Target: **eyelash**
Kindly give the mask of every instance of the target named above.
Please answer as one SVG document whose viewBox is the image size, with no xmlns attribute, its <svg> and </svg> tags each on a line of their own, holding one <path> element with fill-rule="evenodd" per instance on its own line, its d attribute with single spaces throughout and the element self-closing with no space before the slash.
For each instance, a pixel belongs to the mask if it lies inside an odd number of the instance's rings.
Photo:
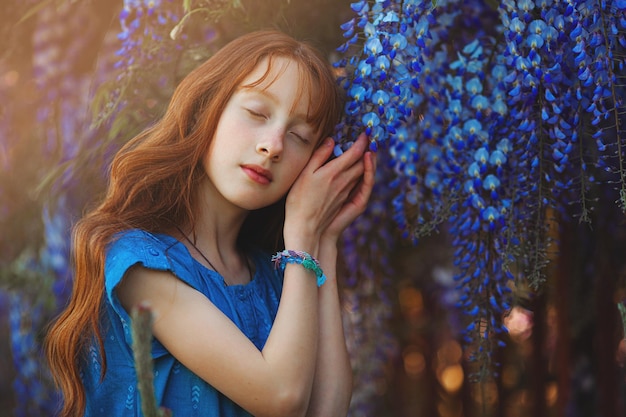
<svg viewBox="0 0 626 417">
<path fill-rule="evenodd" d="M 246 109 L 252 116 L 264 119 L 267 119 L 267 116 L 263 114 L 250 109 Z"/>
<path fill-rule="evenodd" d="M 263 119 L 267 119 L 267 117 L 265 114 L 261 113 L 255 111 L 250 109 L 246 109 L 252 116 Z M 310 141 L 302 136 L 295 132 L 292 131 L 288 133 L 290 133 L 297 137 L 299 140 L 306 144 L 310 143 Z"/>
<path fill-rule="evenodd" d="M 310 141 L 307 139 L 299 135 L 298 133 L 294 132 L 289 132 L 298 138 L 301 141 L 305 144 L 309 144 Z"/>
</svg>

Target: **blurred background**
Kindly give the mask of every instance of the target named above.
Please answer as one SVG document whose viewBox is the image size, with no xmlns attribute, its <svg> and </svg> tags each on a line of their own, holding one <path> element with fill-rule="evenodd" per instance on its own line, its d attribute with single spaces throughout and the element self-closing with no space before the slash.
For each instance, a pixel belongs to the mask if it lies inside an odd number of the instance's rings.
<svg viewBox="0 0 626 417">
<path fill-rule="evenodd" d="M 344 246 L 343 285 L 344 322 L 356 379 L 350 416 L 411 417 L 529 416 L 614 417 L 626 415 L 626 255 L 626 218 L 619 203 L 619 188 L 624 182 L 624 140 L 623 65 L 626 25 L 623 2 L 616 1 L 599 15 L 621 19 L 614 32 L 620 63 L 611 99 L 618 119 L 604 121 L 610 159 L 595 148 L 598 158 L 580 159 L 595 172 L 582 174 L 580 161 L 565 170 L 577 170 L 575 182 L 545 180 L 544 205 L 518 208 L 520 219 L 540 214 L 538 223 L 519 222 L 517 239 L 523 242 L 539 235 L 544 243 L 536 260 L 517 254 L 524 265 L 486 264 L 472 269 L 460 261 L 474 242 L 492 242 L 493 226 L 460 235 L 454 222 L 466 209 L 452 202 L 440 209 L 451 222 L 441 222 L 429 233 L 415 233 L 420 220 L 404 200 L 401 211 L 396 208 L 397 197 L 403 193 L 393 181 L 406 180 L 397 168 L 398 153 L 408 148 L 380 139 L 381 172 L 371 210 L 347 233 Z M 71 292 L 70 235 L 71 225 L 103 193 L 108 162 L 118 147 L 161 115 L 176 84 L 187 72 L 233 37 L 256 29 L 274 27 L 316 44 L 333 63 L 352 56 L 356 60 L 337 65 L 337 76 L 353 76 L 350 68 L 369 53 L 337 50 L 351 36 L 349 23 L 368 5 L 373 16 L 403 2 L 326 0 L 216 0 L 212 1 L 2 0 L 0 20 L 0 416 L 53 416 L 59 401 L 40 351 L 47 324 L 57 314 Z M 437 64 L 443 79 L 454 70 L 458 53 L 473 39 L 494 39 L 510 49 L 493 48 L 494 55 L 510 56 L 513 37 L 503 28 L 527 3 L 538 4 L 534 17 L 550 22 L 548 10 L 560 2 L 499 2 L 474 0 L 423 2 L 434 11 L 429 44 L 443 54 L 424 52 L 423 68 Z M 485 301 L 482 286 L 493 274 L 502 279 L 502 300 Z M 422 127 L 429 103 L 419 101 L 405 122 Z M 533 181 L 518 174 L 529 167 L 511 165 L 510 183 Z M 581 138 L 601 126 L 582 115 Z M 425 77 L 414 93 L 445 102 L 426 87 Z M 441 193 L 431 187 L 420 201 L 442 201 Z M 563 71 L 563 85 L 576 89 L 576 76 Z M 406 187 L 419 186 L 427 175 L 419 170 Z M 541 271 L 541 279 L 533 280 L 526 275 L 528 265 Z M 416 134 L 428 145 L 439 143 L 419 129 Z M 571 2 L 575 7 L 593 9 L 599 2 Z M 505 276 L 489 270 L 492 265 L 499 271 L 508 268 L 513 272 Z M 425 159 L 425 147 L 409 151 Z M 509 249 L 490 246 L 492 255 Z M 464 281 L 466 271 L 474 272 L 473 281 Z M 563 52 L 554 48 L 549 54 L 559 58 Z M 510 138 L 523 131 L 513 126 Z M 444 31 L 434 30 L 448 18 Z M 512 124 L 513 117 L 493 123 Z M 572 189 L 573 198 L 560 198 Z M 541 104 L 533 110 L 541 118 Z M 485 62 L 496 61 L 485 52 Z M 418 35 L 408 31 L 409 42 Z M 351 115 L 363 116 L 362 108 Z"/>
</svg>

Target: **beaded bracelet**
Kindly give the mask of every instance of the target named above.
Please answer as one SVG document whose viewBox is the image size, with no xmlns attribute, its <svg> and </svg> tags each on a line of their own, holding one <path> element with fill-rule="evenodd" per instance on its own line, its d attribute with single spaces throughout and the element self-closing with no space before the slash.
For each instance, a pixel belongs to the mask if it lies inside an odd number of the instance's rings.
<svg viewBox="0 0 626 417">
<path fill-rule="evenodd" d="M 317 286 L 320 287 L 325 282 L 326 278 L 322 270 L 318 261 L 309 254 L 307 252 L 291 250 L 284 250 L 273 255 L 271 259 L 274 263 L 275 268 L 284 271 L 287 263 L 300 264 L 305 268 L 315 273 L 317 280 Z"/>
</svg>

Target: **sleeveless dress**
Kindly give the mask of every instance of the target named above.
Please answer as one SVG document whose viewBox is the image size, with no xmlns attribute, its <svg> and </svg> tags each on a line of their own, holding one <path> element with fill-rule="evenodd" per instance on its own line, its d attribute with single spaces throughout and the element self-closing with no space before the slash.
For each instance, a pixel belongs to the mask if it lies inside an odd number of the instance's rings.
<svg viewBox="0 0 626 417">
<path fill-rule="evenodd" d="M 105 265 L 105 309 L 102 331 L 107 362 L 107 370 L 104 380 L 100 381 L 102 359 L 95 344 L 88 351 L 81 371 L 87 399 L 85 416 L 130 417 L 142 416 L 140 401 L 131 346 L 130 316 L 122 306 L 114 291 L 130 267 L 140 264 L 146 268 L 171 272 L 178 278 L 203 294 L 236 324 L 259 350 L 263 348 L 275 318 L 282 288 L 282 277 L 273 269 L 269 255 L 256 251 L 252 256 L 256 269 L 253 279 L 246 285 L 227 286 L 219 274 L 205 267 L 194 259 L 182 243 L 170 236 L 162 234 L 153 234 L 136 229 L 119 233 L 107 249 Z M 242 417 L 251 415 L 205 382 L 176 360 L 157 340 L 153 338 L 152 345 L 155 391 L 158 405 L 169 408 L 175 417 L 201 416 L 208 417 Z"/>
</svg>

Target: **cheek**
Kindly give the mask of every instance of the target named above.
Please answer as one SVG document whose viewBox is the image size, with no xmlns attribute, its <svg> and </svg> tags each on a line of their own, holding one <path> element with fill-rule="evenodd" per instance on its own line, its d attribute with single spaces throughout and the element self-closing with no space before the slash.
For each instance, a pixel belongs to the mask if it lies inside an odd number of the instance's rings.
<svg viewBox="0 0 626 417">
<path fill-rule="evenodd" d="M 310 152 L 305 155 L 300 155 L 297 157 L 293 158 L 292 163 L 292 168 L 291 166 L 292 172 L 293 180 L 297 179 L 308 164 L 311 158 L 311 154 Z"/>
<path fill-rule="evenodd" d="M 227 119 L 221 121 L 216 130 L 208 150 L 206 159 L 221 159 L 218 157 L 225 157 L 234 151 L 234 149 L 237 145 L 237 141 L 240 136 L 241 131 L 234 128 L 236 126 Z"/>
</svg>

